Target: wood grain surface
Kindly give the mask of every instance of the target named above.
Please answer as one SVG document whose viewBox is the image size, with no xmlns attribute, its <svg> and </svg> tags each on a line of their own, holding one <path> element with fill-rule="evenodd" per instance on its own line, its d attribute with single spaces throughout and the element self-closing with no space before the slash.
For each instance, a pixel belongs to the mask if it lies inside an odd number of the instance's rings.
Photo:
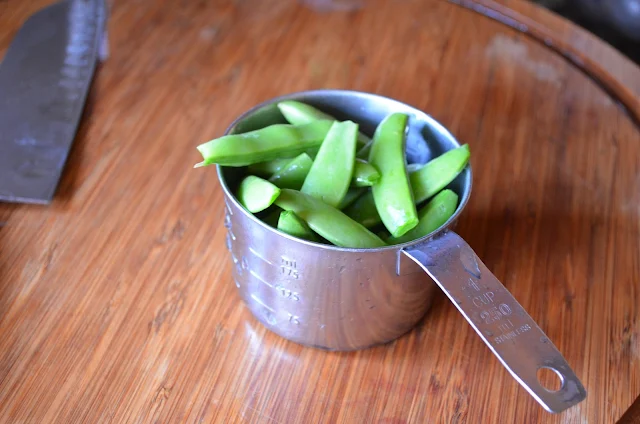
<svg viewBox="0 0 640 424">
<path fill-rule="evenodd" d="M 0 204 L 0 423 L 196 422 L 317 423 L 613 423 L 620 419 L 640 392 L 640 133 L 627 106 L 640 91 L 640 70 L 608 46 L 565 21 L 535 7 L 514 0 L 497 3 L 533 21 L 551 35 L 601 68 L 600 74 L 583 70 L 535 38 L 460 6 L 442 1 L 205 1 L 132 0 L 113 2 L 109 24 L 110 58 L 98 68 L 84 119 L 54 202 L 50 207 Z M 198 157 L 195 145 L 219 135 L 237 115 L 259 102 L 281 94 L 313 88 L 345 88 L 384 94 L 425 110 L 471 146 L 475 189 L 457 229 L 550 337 L 588 389 L 586 401 L 560 415 L 547 414 L 506 371 L 443 295 L 414 330 L 390 344 L 353 353 L 330 353 L 293 344 L 266 331 L 241 303 L 230 275 L 230 260 L 224 247 L 223 202 L 214 169 L 191 169 Z M 0 1 L 0 51 L 5 51 L 20 24 L 47 1 Z M 588 75 L 611 79 L 608 92 Z"/>
</svg>

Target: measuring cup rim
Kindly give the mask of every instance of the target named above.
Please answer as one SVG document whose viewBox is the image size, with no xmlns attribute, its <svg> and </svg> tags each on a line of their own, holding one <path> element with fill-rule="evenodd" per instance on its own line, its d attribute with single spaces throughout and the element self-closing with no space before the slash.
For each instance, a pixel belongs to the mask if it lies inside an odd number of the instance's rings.
<svg viewBox="0 0 640 424">
<path fill-rule="evenodd" d="M 408 242 L 376 248 L 350 248 L 314 242 L 298 238 L 279 231 L 267 224 L 245 209 L 228 187 L 223 174 L 223 166 L 216 165 L 218 179 L 225 194 L 242 213 L 268 231 L 294 242 L 317 248 L 334 251 L 357 253 L 377 252 L 401 249 L 419 244 L 432 238 L 445 231 L 454 223 L 468 203 L 472 189 L 472 169 L 469 162 L 465 168 L 468 172 L 465 184 L 466 189 L 455 212 L 441 227 L 418 239 Z M 235 118 L 225 131 L 223 135 L 228 135 L 241 122 L 259 110 L 276 103 L 287 100 L 297 100 L 302 102 L 302 98 L 339 95 L 373 99 L 387 103 L 396 104 L 402 107 L 411 109 L 413 113 L 422 115 L 431 126 L 436 128 L 439 132 L 447 135 L 459 147 L 459 141 L 453 136 L 449 130 L 427 113 L 413 106 L 388 97 L 372 93 L 351 90 L 337 89 L 319 89 L 294 92 L 271 98 L 252 107 Z"/>
</svg>

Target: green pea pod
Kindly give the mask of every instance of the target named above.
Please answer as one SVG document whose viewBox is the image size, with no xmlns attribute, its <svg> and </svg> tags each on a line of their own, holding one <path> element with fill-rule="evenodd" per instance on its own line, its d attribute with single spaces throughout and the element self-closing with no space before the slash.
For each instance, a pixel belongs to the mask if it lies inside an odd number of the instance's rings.
<svg viewBox="0 0 640 424">
<path fill-rule="evenodd" d="M 292 211 L 307 223 L 311 229 L 330 242 L 340 247 L 359 248 L 376 248 L 385 246 L 384 242 L 374 234 L 339 210 L 326 204 L 320 200 L 301 192 L 283 188 L 280 195 L 276 200 L 276 204 L 283 209 Z"/>
<path fill-rule="evenodd" d="M 436 230 L 446 223 L 456 210 L 458 202 L 458 195 L 449 189 L 445 189 L 433 197 L 419 212 L 419 224 L 411 230 L 400 237 L 390 237 L 386 239 L 387 243 L 391 244 L 399 244 L 416 240 L 427 235 Z"/>
<path fill-rule="evenodd" d="M 279 171 L 290 162 L 294 158 L 281 158 L 263 162 L 256 163 L 248 166 L 248 171 L 253 174 L 266 177 L 270 177 Z"/>
<path fill-rule="evenodd" d="M 335 121 L 322 144 L 300 191 L 321 200 L 330 206 L 337 207 L 345 196 L 351 182 L 354 171 L 356 140 L 358 125 L 351 121 L 339 122 Z"/>
<path fill-rule="evenodd" d="M 378 237 L 379 237 L 384 240 L 390 238 L 390 233 L 389 235 L 388 231 L 383 229 L 384 230 L 381 230 L 376 233 Z"/>
<path fill-rule="evenodd" d="M 319 150 L 319 147 L 315 147 L 317 148 L 308 149 L 307 148 L 306 153 L 310 156 L 312 160 L 316 160 L 315 159 Z"/>
<path fill-rule="evenodd" d="M 321 145 L 333 122 L 326 120 L 319 120 L 303 125 L 276 124 L 260 129 L 240 134 L 231 134 L 218 138 L 197 146 L 204 160 L 195 167 L 217 164 L 225 166 L 243 166 L 285 157 L 293 157 L 307 150 Z"/>
<path fill-rule="evenodd" d="M 376 168 L 372 165 L 365 161 L 361 159 L 356 159 L 354 167 L 352 180 L 350 184 L 354 187 L 365 187 L 372 186 L 378 182 L 380 178 L 380 174 Z"/>
<path fill-rule="evenodd" d="M 420 203 L 426 199 L 423 197 L 437 187 L 443 188 L 451 182 L 467 164 L 469 157 L 468 153 L 469 149 L 466 144 L 461 147 L 451 150 L 412 171 L 409 176 L 414 194 L 414 199 L 416 203 Z M 345 213 L 352 218 L 366 227 L 371 228 L 380 223 L 381 219 L 377 211 L 374 206 L 373 194 L 370 192 L 366 192 L 353 203 L 344 209 Z M 434 162 L 451 152 L 457 152 L 448 156 L 449 160 L 443 161 L 457 171 L 452 177 L 448 167 L 444 168 L 441 160 L 438 166 L 428 165 Z M 416 187 L 421 188 L 432 187 L 432 190 L 422 190 L 422 194 L 416 190 Z M 420 175 L 419 179 L 413 180 L 416 174 Z M 443 175 L 449 175 L 444 179 L 439 178 Z M 425 169 L 431 169 L 427 173 Z"/>
<path fill-rule="evenodd" d="M 359 197 L 350 205 L 344 209 L 345 214 L 354 220 L 367 228 L 371 228 L 381 223 L 382 221 L 375 204 L 374 198 L 371 191 L 368 191 Z"/>
<path fill-rule="evenodd" d="M 349 206 L 359 197 L 366 191 L 366 187 L 350 187 L 342 201 L 338 207 L 339 209 L 343 210 Z"/>
<path fill-rule="evenodd" d="M 329 120 L 336 121 L 336 118 L 319 110 L 312 106 L 302 102 L 291 100 L 287 100 L 278 103 L 277 106 L 282 114 L 289 123 L 297 125 L 304 124 L 318 120 Z M 369 142 L 370 138 L 358 131 L 357 141 L 363 145 Z"/>
<path fill-rule="evenodd" d="M 248 210 L 253 213 L 257 213 L 266 209 L 273 204 L 281 192 L 280 188 L 269 182 L 261 178 L 251 175 L 249 175 L 241 182 L 237 192 L 237 197 L 242 205 Z"/>
<path fill-rule="evenodd" d="M 410 174 L 410 181 L 416 203 L 420 203 L 434 195 L 440 191 L 455 179 L 458 174 L 462 171 L 469 161 L 470 153 L 469 146 L 466 144 L 459 147 L 448 151 L 430 161 L 420 169 Z"/>
<path fill-rule="evenodd" d="M 318 239 L 305 221 L 300 218 L 292 211 L 281 211 L 278 221 L 277 229 L 289 235 L 311 241 L 317 242 Z"/>
<path fill-rule="evenodd" d="M 357 151 L 356 156 L 356 157 L 360 159 L 367 160 L 369 156 L 372 144 L 373 144 L 373 140 L 371 140 Z"/>
<path fill-rule="evenodd" d="M 413 195 L 405 165 L 405 149 L 408 115 L 400 113 L 394 113 L 386 117 L 378 126 L 374 135 L 373 143 L 368 161 L 377 168 L 381 175 L 380 181 L 372 187 L 372 191 L 376 207 L 385 226 L 394 237 L 400 237 L 417 225 L 419 221 Z"/>
<path fill-rule="evenodd" d="M 270 178 L 269 181 L 281 188 L 288 188 L 298 190 L 301 188 L 313 163 L 313 162 L 307 153 L 302 153 L 293 159 L 284 167 Z"/>
<path fill-rule="evenodd" d="M 410 174 L 419 170 L 426 165 L 424 164 L 414 163 L 412 164 L 407 164 L 406 168 L 408 173 Z"/>
</svg>

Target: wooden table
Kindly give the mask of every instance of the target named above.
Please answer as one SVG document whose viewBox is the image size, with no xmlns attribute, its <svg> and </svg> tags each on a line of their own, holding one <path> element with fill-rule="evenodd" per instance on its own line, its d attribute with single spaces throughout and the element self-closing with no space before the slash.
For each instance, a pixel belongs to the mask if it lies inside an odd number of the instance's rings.
<svg viewBox="0 0 640 424">
<path fill-rule="evenodd" d="M 510 25 L 445 1 L 208 1 L 128 0 L 114 3 L 109 23 L 111 56 L 98 70 L 83 122 L 54 202 L 50 207 L 0 204 L 0 421 L 9 423 L 98 422 L 416 423 L 435 422 L 504 423 L 613 423 L 621 417 L 640 393 L 640 132 L 640 70 L 608 46 L 567 22 L 523 1 L 461 1 Z M 515 382 L 443 295 L 415 330 L 388 345 L 351 353 L 330 353 L 296 345 L 267 332 L 241 303 L 232 280 L 224 239 L 222 195 L 213 168 L 191 169 L 199 159 L 195 145 L 221 134 L 234 117 L 256 103 L 284 93 L 313 88 L 349 88 L 388 95 L 426 110 L 471 147 L 475 191 L 457 229 L 561 350 L 588 390 L 586 401 L 560 415 L 548 414 Z M 0 50 L 4 51 L 22 21 L 48 1 L 0 1 Z"/>
</svg>

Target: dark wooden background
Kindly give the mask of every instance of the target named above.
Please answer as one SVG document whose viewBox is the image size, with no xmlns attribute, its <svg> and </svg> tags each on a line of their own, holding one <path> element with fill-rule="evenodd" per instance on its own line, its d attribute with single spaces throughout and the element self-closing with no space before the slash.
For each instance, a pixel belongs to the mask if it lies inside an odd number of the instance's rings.
<svg viewBox="0 0 640 424">
<path fill-rule="evenodd" d="M 236 422 L 291 423 L 326 422 L 612 423 L 620 419 L 640 393 L 640 137 L 637 124 L 640 69 L 622 56 L 580 28 L 522 1 L 463 1 L 487 14 L 492 8 L 525 33 L 453 3 L 441 1 L 195 1 L 114 1 L 109 22 L 111 57 L 99 67 L 85 115 L 54 203 L 49 207 L 0 204 L 0 422 Z M 561 415 L 549 415 L 517 384 L 442 295 L 417 329 L 388 345 L 351 353 L 329 353 L 296 345 L 267 332 L 250 314 L 236 294 L 224 241 L 222 196 L 213 169 L 191 169 L 198 158 L 195 145 L 221 134 L 233 118 L 256 103 L 284 93 L 313 88 L 346 88 L 383 94 L 417 106 L 435 117 L 471 148 L 475 190 L 457 229 L 560 349 L 587 388 L 588 399 Z M 0 1 L 0 52 L 6 49 L 22 21 L 48 2 Z"/>
</svg>

